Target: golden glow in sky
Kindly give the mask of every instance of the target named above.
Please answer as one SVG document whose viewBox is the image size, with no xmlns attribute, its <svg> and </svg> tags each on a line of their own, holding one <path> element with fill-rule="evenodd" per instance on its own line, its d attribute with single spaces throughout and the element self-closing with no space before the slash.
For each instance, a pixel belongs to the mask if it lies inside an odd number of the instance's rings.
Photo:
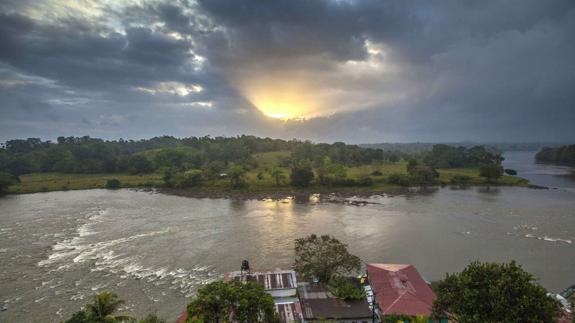
<svg viewBox="0 0 575 323">
<path fill-rule="evenodd" d="M 249 101 L 264 114 L 269 117 L 279 119 L 289 119 L 308 118 L 316 116 L 320 113 L 318 103 L 318 98 L 313 95 L 311 88 L 306 81 L 292 75 L 289 79 L 275 79 L 267 77 L 257 77 L 253 78 L 247 82 L 243 82 L 242 91 Z"/>
<path fill-rule="evenodd" d="M 255 106 L 265 115 L 272 118 L 283 119 L 287 119 L 300 118 L 309 116 L 309 105 L 305 100 L 305 99 L 295 94 L 289 93 L 273 93 L 273 90 L 262 90 L 260 93 L 255 95 L 250 99 Z"/>
</svg>

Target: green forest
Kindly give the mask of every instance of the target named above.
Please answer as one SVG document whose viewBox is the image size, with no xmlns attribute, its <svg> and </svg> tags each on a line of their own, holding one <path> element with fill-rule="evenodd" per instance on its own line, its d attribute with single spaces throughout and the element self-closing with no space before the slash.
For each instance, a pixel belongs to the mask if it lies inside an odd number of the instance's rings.
<svg viewBox="0 0 575 323">
<path fill-rule="evenodd" d="M 409 153 L 362 147 L 338 142 L 330 144 L 296 140 L 283 140 L 243 135 L 235 137 L 199 137 L 179 138 L 165 136 L 142 140 L 106 140 L 88 137 L 59 137 L 56 142 L 46 141 L 36 138 L 9 140 L 0 147 L 0 185 L 3 191 L 13 193 L 90 188 L 112 188 L 146 186 L 153 187 L 218 189 L 275 190 L 287 187 L 296 188 L 370 187 L 375 188 L 421 185 L 454 184 L 479 184 L 483 183 L 518 184 L 521 179 L 503 176 L 502 159 L 500 154 L 480 146 L 466 148 L 440 144 L 425 152 Z"/>
<path fill-rule="evenodd" d="M 560 146 L 562 147 L 551 148 L 547 147 L 542 149 L 537 153 L 535 157 L 537 162 L 544 163 L 548 163 L 564 165 L 575 165 L 575 145 Z"/>
</svg>

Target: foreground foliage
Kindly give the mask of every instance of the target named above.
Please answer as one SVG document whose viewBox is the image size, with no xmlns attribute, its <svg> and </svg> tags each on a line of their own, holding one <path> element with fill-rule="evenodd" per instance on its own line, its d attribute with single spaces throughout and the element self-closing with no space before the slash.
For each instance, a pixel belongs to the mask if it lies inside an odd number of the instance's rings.
<svg viewBox="0 0 575 323">
<path fill-rule="evenodd" d="M 560 313 L 559 303 L 547 295 L 547 291 L 541 286 L 535 283 L 535 279 L 530 273 L 526 272 L 514 262 L 506 264 L 472 262 L 460 273 L 448 274 L 445 279 L 439 282 L 436 288 L 437 298 L 433 305 L 433 313 L 435 317 L 449 317 L 450 321 L 465 323 L 470 322 L 555 322 Z"/>
<path fill-rule="evenodd" d="M 357 272 L 360 268 L 361 264 L 360 258 L 349 253 L 347 249 L 347 245 L 328 235 L 317 236 L 313 234 L 307 237 L 295 240 L 295 260 L 294 267 L 295 271 L 306 279 L 317 278 L 320 282 L 329 283 L 334 276 Z"/>
<path fill-rule="evenodd" d="M 329 288 L 332 294 L 337 297 L 346 300 L 357 300 L 365 298 L 365 293 L 363 289 L 360 284 L 355 284 L 350 277 L 341 277 L 337 276 L 332 278 L 329 284 Z"/>
<path fill-rule="evenodd" d="M 64 323 L 111 323 L 118 322 L 133 321 L 132 317 L 114 315 L 117 311 L 125 302 L 122 300 L 115 294 L 107 292 L 103 292 L 94 296 L 93 302 L 86 305 L 84 309 L 75 313 L 72 317 Z"/>
<path fill-rule="evenodd" d="M 187 307 L 187 311 L 188 317 L 187 322 L 192 323 L 205 322 L 228 323 L 226 322 L 251 323 L 256 323 L 260 322 L 271 323 L 280 322 L 279 317 L 275 311 L 275 307 L 273 299 L 270 295 L 265 292 L 262 285 L 254 282 L 250 282 L 244 283 L 236 281 L 228 282 L 217 281 L 198 289 L 197 294 Z"/>
<path fill-rule="evenodd" d="M 75 313 L 67 320 L 63 323 L 119 323 L 123 322 L 138 323 L 166 323 L 166 321 L 160 318 L 155 314 L 150 314 L 139 320 L 127 315 L 117 315 L 115 314 L 125 302 L 125 301 L 119 298 L 116 294 L 108 292 L 102 292 L 94 296 L 92 303 L 85 305 L 84 309 Z"/>
<path fill-rule="evenodd" d="M 428 323 L 429 319 L 426 317 L 421 315 L 419 316 L 412 316 L 400 314 L 390 314 L 384 316 L 382 322 L 385 323 L 402 323 L 406 322 L 413 323 Z"/>
</svg>

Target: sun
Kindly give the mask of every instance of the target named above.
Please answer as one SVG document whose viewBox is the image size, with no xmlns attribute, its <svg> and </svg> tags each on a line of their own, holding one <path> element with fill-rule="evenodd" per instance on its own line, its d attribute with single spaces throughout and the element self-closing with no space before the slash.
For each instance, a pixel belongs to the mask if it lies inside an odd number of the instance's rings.
<svg viewBox="0 0 575 323">
<path fill-rule="evenodd" d="M 272 88 L 273 89 L 267 89 L 263 88 L 258 91 L 252 92 L 249 98 L 253 105 L 259 109 L 265 116 L 275 119 L 282 119 L 286 120 L 291 119 L 304 119 L 313 115 L 313 112 L 316 108 L 312 99 L 308 96 L 301 92 L 280 90 Z"/>
<path fill-rule="evenodd" d="M 272 102 L 260 101 L 257 103 L 255 103 L 256 107 L 265 115 L 271 118 L 278 119 L 287 119 L 300 118 L 304 116 L 298 115 L 303 111 L 298 111 L 298 108 L 293 105 L 293 103 L 277 102 Z"/>
<path fill-rule="evenodd" d="M 240 86 L 241 91 L 250 102 L 267 117 L 275 119 L 303 119 L 315 116 L 318 107 L 318 103 L 316 98 L 313 94 L 312 88 L 307 81 L 286 73 L 283 75 L 274 75 L 254 76 L 243 78 Z"/>
</svg>

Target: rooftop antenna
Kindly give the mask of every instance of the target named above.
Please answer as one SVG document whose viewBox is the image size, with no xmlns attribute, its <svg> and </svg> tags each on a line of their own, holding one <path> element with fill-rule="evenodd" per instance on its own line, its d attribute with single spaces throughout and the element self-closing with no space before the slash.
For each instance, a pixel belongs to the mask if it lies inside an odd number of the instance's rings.
<svg viewBox="0 0 575 323">
<path fill-rule="evenodd" d="M 242 261 L 241 270 L 241 281 L 248 280 L 244 278 L 248 278 L 246 276 L 250 274 L 250 269 L 249 262 L 248 260 L 244 260 Z"/>
</svg>

